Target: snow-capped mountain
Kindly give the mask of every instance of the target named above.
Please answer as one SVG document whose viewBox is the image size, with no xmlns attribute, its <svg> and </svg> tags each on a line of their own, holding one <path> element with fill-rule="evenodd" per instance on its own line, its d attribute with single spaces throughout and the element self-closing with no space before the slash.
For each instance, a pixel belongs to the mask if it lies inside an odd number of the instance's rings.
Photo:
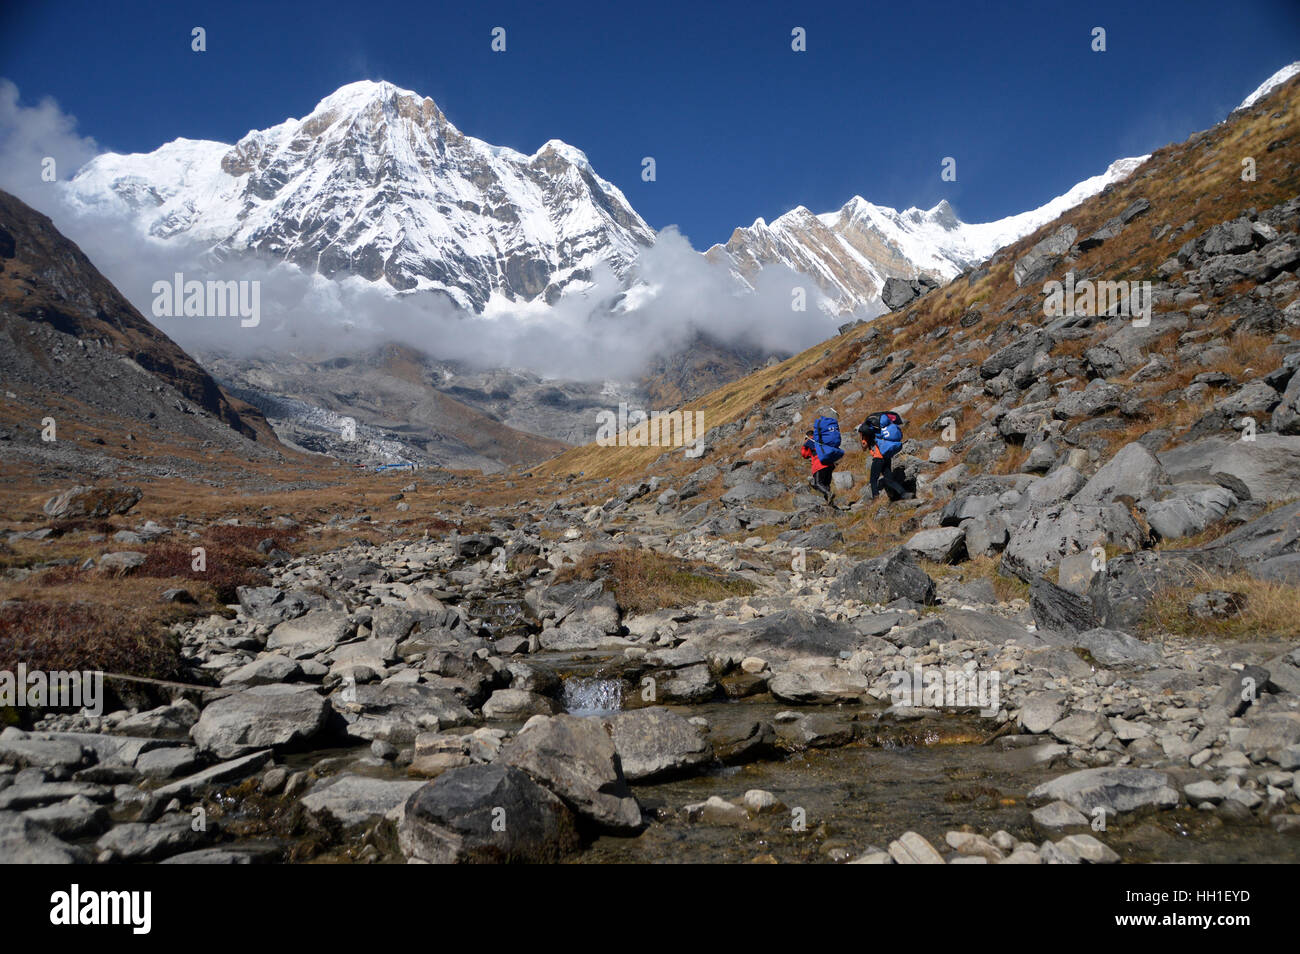
<svg viewBox="0 0 1300 954">
<path fill-rule="evenodd" d="M 425 290 L 444 292 L 462 306 L 480 311 L 494 293 L 511 301 L 552 300 L 569 284 L 585 283 L 600 262 L 621 275 L 654 234 L 617 187 L 597 176 L 582 151 L 553 139 L 530 156 L 461 134 L 431 100 L 383 81 L 349 83 L 321 101 L 307 116 L 247 134 L 236 144 L 179 139 L 147 154 L 102 154 L 87 164 L 69 184 L 70 198 L 86 209 L 130 218 L 153 241 L 197 243 L 222 259 L 253 251 L 331 277 L 358 276 L 402 292 Z"/>
<path fill-rule="evenodd" d="M 946 281 L 1050 221 L 1112 183 L 1125 179 L 1147 156 L 1116 160 L 1103 174 L 1081 181 L 1066 193 L 1037 208 L 988 223 L 963 223 L 945 200 L 929 210 L 910 208 L 901 212 L 855 196 L 838 211 L 817 215 L 801 206 L 768 223 L 759 218 L 751 227 L 736 229 L 725 245 L 715 245 L 706 253 L 713 262 L 729 264 L 747 282 L 765 265 L 783 264 L 810 277 L 827 296 L 837 314 L 861 309 L 874 314 L 883 310 L 878 301 L 886 279 L 925 276 Z"/>
<path fill-rule="evenodd" d="M 1300 73 L 1300 61 L 1296 61 L 1280 69 L 1267 79 L 1248 96 L 1244 100 L 1237 108 L 1238 110 L 1249 108 L 1294 76 Z"/>
</svg>

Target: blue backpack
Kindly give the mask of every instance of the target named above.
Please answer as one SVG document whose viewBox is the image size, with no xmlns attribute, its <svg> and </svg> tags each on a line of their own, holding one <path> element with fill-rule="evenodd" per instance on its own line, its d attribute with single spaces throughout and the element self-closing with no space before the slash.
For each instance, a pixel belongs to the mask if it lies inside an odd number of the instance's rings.
<svg viewBox="0 0 1300 954">
<path fill-rule="evenodd" d="M 822 464 L 829 466 L 834 464 L 845 455 L 841 447 L 841 437 L 838 420 L 832 417 L 818 417 L 814 423 L 812 439 L 817 449 L 817 455 Z"/>
</svg>

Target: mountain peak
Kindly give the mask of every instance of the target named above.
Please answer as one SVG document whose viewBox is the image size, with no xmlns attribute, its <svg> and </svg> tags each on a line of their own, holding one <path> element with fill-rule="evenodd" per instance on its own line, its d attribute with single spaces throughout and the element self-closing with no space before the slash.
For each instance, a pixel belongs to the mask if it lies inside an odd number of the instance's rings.
<svg viewBox="0 0 1300 954">
<path fill-rule="evenodd" d="M 1244 99 L 1237 109 L 1247 109 L 1269 94 L 1275 89 L 1300 73 L 1300 61 L 1296 61 L 1278 70 L 1253 91 L 1249 96 Z"/>
<path fill-rule="evenodd" d="M 342 86 L 321 100 L 311 112 L 315 113 L 333 109 L 354 109 L 363 107 L 377 101 L 385 101 L 396 96 L 410 97 L 419 100 L 427 99 L 412 91 L 383 80 L 360 80 Z"/>
</svg>

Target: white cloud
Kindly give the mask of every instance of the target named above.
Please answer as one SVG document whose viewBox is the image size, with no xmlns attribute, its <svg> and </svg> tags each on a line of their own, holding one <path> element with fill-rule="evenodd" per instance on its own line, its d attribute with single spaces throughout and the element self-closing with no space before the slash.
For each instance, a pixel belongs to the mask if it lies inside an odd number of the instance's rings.
<svg viewBox="0 0 1300 954">
<path fill-rule="evenodd" d="M 79 135 L 76 130 L 77 120 L 62 111 L 56 101 L 48 96 L 33 108 L 20 105 L 18 87 L 10 80 L 0 78 L 0 187 L 16 195 L 35 207 L 42 208 L 51 201 L 52 184 L 42 179 L 43 162 L 49 156 L 55 160 L 54 171 L 59 181 L 69 180 L 81 166 L 101 150 L 93 139 Z"/>
</svg>

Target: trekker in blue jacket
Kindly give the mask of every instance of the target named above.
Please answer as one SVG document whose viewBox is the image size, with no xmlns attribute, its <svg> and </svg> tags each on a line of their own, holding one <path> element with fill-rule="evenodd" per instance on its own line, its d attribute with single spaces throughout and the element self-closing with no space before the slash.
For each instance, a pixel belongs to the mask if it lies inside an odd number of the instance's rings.
<svg viewBox="0 0 1300 954">
<path fill-rule="evenodd" d="M 893 477 L 892 462 L 894 456 L 902 446 L 901 417 L 893 412 L 869 414 L 858 430 L 863 448 L 868 450 L 871 458 L 870 477 L 870 488 L 873 501 L 883 487 L 890 501 L 897 500 L 906 495 L 906 489 Z"/>
</svg>

